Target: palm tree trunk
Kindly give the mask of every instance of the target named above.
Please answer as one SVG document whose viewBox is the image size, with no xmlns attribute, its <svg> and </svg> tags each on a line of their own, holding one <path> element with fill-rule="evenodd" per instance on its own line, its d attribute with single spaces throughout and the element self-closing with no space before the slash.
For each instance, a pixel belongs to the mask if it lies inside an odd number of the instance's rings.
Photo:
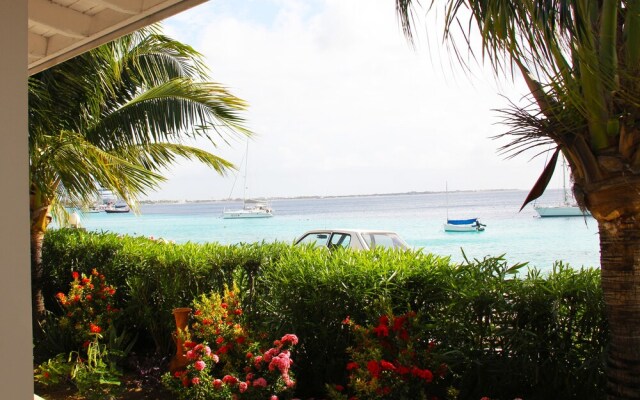
<svg viewBox="0 0 640 400">
<path fill-rule="evenodd" d="M 30 233 L 31 265 L 32 293 L 32 311 L 33 333 L 36 338 L 40 331 L 39 326 L 43 319 L 45 312 L 45 305 L 43 291 L 43 283 L 44 271 L 42 261 L 42 254 L 45 232 L 50 219 L 49 213 L 50 205 L 38 198 L 38 197 L 33 189 L 30 198 Z"/>
<path fill-rule="evenodd" d="M 599 228 L 601 248 L 601 266 L 602 284 L 610 333 L 610 342 L 607 354 L 606 366 L 607 370 L 607 394 L 609 399 L 640 399 L 640 213 L 624 215 L 611 221 L 599 220 Z"/>
<path fill-rule="evenodd" d="M 43 290 L 43 275 L 42 254 L 42 250 L 44 239 L 44 231 L 32 228 L 30 240 L 31 240 L 31 267 L 32 289 L 32 311 L 34 315 L 34 318 L 38 319 L 44 315 L 45 309 Z"/>
</svg>

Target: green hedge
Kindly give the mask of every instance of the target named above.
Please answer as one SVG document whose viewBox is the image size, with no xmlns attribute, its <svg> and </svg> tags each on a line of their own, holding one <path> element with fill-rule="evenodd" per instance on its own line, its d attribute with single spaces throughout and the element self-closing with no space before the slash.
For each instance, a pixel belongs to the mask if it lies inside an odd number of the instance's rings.
<svg viewBox="0 0 640 400">
<path fill-rule="evenodd" d="M 273 337 L 286 333 L 296 333 L 301 340 L 295 359 L 298 379 L 298 395 L 302 397 L 321 396 L 325 383 L 343 383 L 345 379 L 346 348 L 351 344 L 349 334 L 342 322 L 347 316 L 361 324 L 375 323 L 382 313 L 391 311 L 399 313 L 411 310 L 422 313 L 429 322 L 424 327 L 425 340 L 434 340 L 451 368 L 461 399 L 477 399 L 483 396 L 506 399 L 582 399 L 603 398 L 603 354 L 607 332 L 598 269 L 573 270 L 559 263 L 546 275 L 509 265 L 500 257 L 469 261 L 461 265 L 452 265 L 449 260 L 420 252 L 355 252 L 293 247 L 283 243 L 224 246 L 213 244 L 163 244 L 144 238 L 119 237 L 115 235 L 61 230 L 49 232 L 45 239 L 44 262 L 51 279 L 47 294 L 52 308 L 54 292 L 66 290 L 71 270 L 87 272 L 96 267 L 119 289 L 118 298 L 129 322 L 128 327 L 153 340 L 156 351 L 169 352 L 171 345 L 170 332 L 174 329 L 171 308 L 188 305 L 196 295 L 214 290 L 221 291 L 224 285 L 235 281 L 239 285 L 249 323 Z"/>
</svg>

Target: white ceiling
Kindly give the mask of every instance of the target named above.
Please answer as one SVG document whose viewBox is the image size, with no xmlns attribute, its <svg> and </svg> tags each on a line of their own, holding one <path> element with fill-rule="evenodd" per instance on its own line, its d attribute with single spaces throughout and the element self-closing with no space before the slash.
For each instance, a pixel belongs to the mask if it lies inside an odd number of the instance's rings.
<svg viewBox="0 0 640 400">
<path fill-rule="evenodd" d="M 121 36 L 190 8 L 208 0 L 28 0 L 28 66 L 30 75 L 36 73 Z"/>
</svg>

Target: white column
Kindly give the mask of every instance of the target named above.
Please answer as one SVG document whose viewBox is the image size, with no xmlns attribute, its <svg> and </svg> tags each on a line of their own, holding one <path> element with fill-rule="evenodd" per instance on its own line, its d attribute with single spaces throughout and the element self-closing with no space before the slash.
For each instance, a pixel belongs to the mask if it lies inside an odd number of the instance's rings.
<svg viewBox="0 0 640 400">
<path fill-rule="evenodd" d="M 33 360 L 32 351 L 29 225 L 28 168 L 28 146 L 27 53 L 27 0 L 1 0 L 0 5 L 0 196 L 0 351 L 2 360 L 0 364 L 0 399 L 33 399 Z"/>
</svg>

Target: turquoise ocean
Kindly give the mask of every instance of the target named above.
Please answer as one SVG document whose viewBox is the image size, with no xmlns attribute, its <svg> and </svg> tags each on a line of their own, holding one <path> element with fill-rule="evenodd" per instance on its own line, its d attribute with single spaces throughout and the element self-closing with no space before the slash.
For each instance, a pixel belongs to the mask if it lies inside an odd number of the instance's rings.
<svg viewBox="0 0 640 400">
<path fill-rule="evenodd" d="M 141 204 L 139 214 L 81 214 L 82 226 L 89 230 L 161 238 L 178 243 L 193 242 L 215 242 L 226 244 L 281 241 L 291 243 L 306 230 L 322 228 L 352 228 L 395 230 L 413 247 L 442 256 L 450 256 L 453 261 L 463 261 L 462 249 L 469 259 L 503 255 L 509 263 L 525 262 L 547 272 L 558 259 L 575 267 L 599 267 L 599 238 L 596 220 L 590 217 L 538 218 L 531 204 L 518 211 L 528 192 L 517 190 L 501 190 L 496 191 L 466 191 L 443 193 L 422 193 L 315 198 L 275 199 L 270 201 L 274 214 L 274 218 L 233 220 L 221 218 L 224 208 L 241 208 L 241 201 L 221 201 Z M 477 217 L 488 226 L 484 232 L 459 233 L 445 232 L 442 228 L 447 216 L 458 219 Z M 539 204 L 552 204 L 561 200 L 561 190 L 550 190 L 539 200 Z"/>
</svg>

